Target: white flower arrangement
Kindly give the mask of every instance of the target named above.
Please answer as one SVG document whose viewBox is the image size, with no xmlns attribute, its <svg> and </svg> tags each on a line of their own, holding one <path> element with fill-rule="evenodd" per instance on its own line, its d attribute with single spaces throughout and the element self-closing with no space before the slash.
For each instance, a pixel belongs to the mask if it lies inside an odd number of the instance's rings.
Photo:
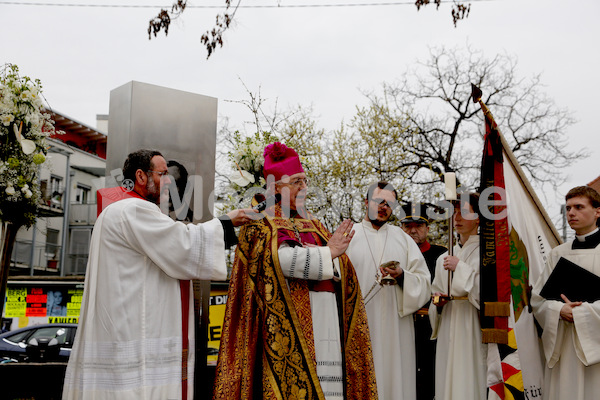
<svg viewBox="0 0 600 400">
<path fill-rule="evenodd" d="M 56 132 L 49 114 L 44 112 L 44 107 L 41 94 L 41 84 L 39 80 L 33 80 L 28 77 L 19 77 L 18 66 L 7 64 L 0 68 L 0 221 L 11 222 L 17 225 L 31 226 L 35 221 L 41 194 L 38 181 L 39 165 L 44 162 L 47 151 L 46 138 L 53 134 L 62 132 Z"/>
<path fill-rule="evenodd" d="M 264 160 L 263 152 L 265 147 L 270 143 L 277 140 L 274 136 L 268 132 L 257 133 L 252 137 L 243 138 L 237 131 L 234 136 L 234 149 L 229 153 L 229 157 L 233 164 L 234 172 L 230 175 L 229 179 L 238 193 L 246 190 L 252 187 L 265 185 L 266 182 L 263 176 Z"/>
</svg>

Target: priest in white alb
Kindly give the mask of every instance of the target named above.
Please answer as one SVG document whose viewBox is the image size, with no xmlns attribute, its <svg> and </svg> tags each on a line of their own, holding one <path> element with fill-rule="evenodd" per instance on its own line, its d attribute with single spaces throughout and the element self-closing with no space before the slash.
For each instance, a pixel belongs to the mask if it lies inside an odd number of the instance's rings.
<svg viewBox="0 0 600 400">
<path fill-rule="evenodd" d="M 124 177 L 134 183 L 132 192 L 117 187 L 113 197 L 120 195 L 121 199 L 107 206 L 99 216 L 93 230 L 78 329 L 67 368 L 62 399 L 194 399 L 194 333 L 193 296 L 190 287 L 190 279 L 217 280 L 227 279 L 224 253 L 226 241 L 236 241 L 233 227 L 250 221 L 256 214 L 251 209 L 231 211 L 223 220 L 215 219 L 202 224 L 186 224 L 174 221 L 162 213 L 157 203 L 168 200 L 167 186 L 170 182 L 166 162 L 159 151 L 139 150 L 129 154 L 124 166 Z"/>
<path fill-rule="evenodd" d="M 400 228 L 387 223 L 397 202 L 397 193 L 391 184 L 382 181 L 373 184 L 369 187 L 365 201 L 366 213 L 364 220 L 354 225 L 354 236 L 346 252 L 357 273 L 367 314 L 372 345 L 379 399 L 411 400 L 416 398 L 416 369 L 414 325 L 413 314 L 430 300 L 430 273 L 420 249 L 413 239 Z"/>
<path fill-rule="evenodd" d="M 600 217 L 600 194 L 588 185 L 572 188 L 566 195 L 567 221 L 576 234 L 575 239 L 554 248 L 551 252 L 545 268 L 535 285 L 532 295 L 532 303 L 534 315 L 543 329 L 542 341 L 546 362 L 546 368 L 542 395 L 544 400 L 597 400 L 600 395 L 600 302 L 592 299 L 584 300 L 582 290 L 600 274 L 600 231 L 597 225 Z M 550 296 L 551 291 L 543 291 L 548 298 L 542 297 L 541 293 L 561 257 L 592 273 L 586 281 L 568 288 L 562 283 L 558 288 L 558 296 Z M 591 292 L 598 292 L 598 285 L 593 283 Z"/>
</svg>

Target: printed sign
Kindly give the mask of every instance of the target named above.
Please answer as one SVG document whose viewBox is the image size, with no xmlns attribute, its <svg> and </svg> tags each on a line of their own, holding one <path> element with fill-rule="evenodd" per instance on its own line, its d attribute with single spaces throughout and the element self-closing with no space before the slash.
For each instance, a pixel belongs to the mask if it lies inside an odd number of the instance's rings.
<svg viewBox="0 0 600 400">
<path fill-rule="evenodd" d="M 40 323 L 38 318 L 48 318 L 48 323 L 77 323 L 81 307 L 81 301 L 83 293 L 83 285 L 79 282 L 74 282 L 70 284 L 42 283 L 13 283 L 9 282 L 7 286 L 6 299 L 3 317 L 7 319 L 16 318 L 19 320 L 19 327 L 27 326 L 30 318 L 37 318 L 36 323 Z"/>
<path fill-rule="evenodd" d="M 213 289 L 211 292 L 209 308 L 208 346 L 207 361 L 207 365 L 216 365 L 217 361 L 223 323 L 225 314 L 225 310 L 227 299 L 227 289 Z"/>
</svg>

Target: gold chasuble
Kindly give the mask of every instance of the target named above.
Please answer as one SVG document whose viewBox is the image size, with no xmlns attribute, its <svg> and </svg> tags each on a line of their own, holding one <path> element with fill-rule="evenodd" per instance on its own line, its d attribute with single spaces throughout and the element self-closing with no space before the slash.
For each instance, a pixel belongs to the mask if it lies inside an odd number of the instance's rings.
<svg viewBox="0 0 600 400">
<path fill-rule="evenodd" d="M 309 281 L 300 279 L 286 279 L 279 264 L 278 255 L 278 236 L 311 235 L 317 245 L 324 246 L 331 235 L 317 219 L 305 219 L 298 216 L 292 219 L 282 218 L 280 205 L 276 206 L 265 211 L 266 217 L 241 228 L 230 284 L 215 379 L 214 400 L 255 399 L 316 399 L 325 400 L 324 395 L 318 380 L 315 359 L 309 289 Z M 349 399 L 378 399 L 367 318 L 356 274 L 345 254 L 339 257 L 341 281 L 334 284 L 338 306 L 344 369 L 344 398 Z"/>
</svg>

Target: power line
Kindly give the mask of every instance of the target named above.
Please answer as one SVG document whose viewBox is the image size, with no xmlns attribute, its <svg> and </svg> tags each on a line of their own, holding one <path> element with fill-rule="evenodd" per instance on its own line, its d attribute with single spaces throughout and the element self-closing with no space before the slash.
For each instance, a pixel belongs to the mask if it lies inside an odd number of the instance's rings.
<svg viewBox="0 0 600 400">
<path fill-rule="evenodd" d="M 361 3 L 320 4 L 288 5 L 244 5 L 240 4 L 237 8 L 252 8 L 256 9 L 263 8 L 324 8 L 347 7 L 387 6 L 395 6 L 414 5 L 415 1 L 399 1 L 395 2 Z M 92 4 L 70 3 L 48 3 L 30 2 L 0 1 L 0 5 L 36 6 L 59 7 L 98 8 L 170 8 L 172 4 L 162 6 L 160 5 L 144 5 L 122 4 Z M 185 8 L 210 9 L 221 9 L 226 7 L 223 5 L 191 5 L 187 4 Z M 467 0 L 470 2 L 495 1 L 497 0 Z M 442 3 L 455 3 L 451 0 L 442 0 Z"/>
</svg>

